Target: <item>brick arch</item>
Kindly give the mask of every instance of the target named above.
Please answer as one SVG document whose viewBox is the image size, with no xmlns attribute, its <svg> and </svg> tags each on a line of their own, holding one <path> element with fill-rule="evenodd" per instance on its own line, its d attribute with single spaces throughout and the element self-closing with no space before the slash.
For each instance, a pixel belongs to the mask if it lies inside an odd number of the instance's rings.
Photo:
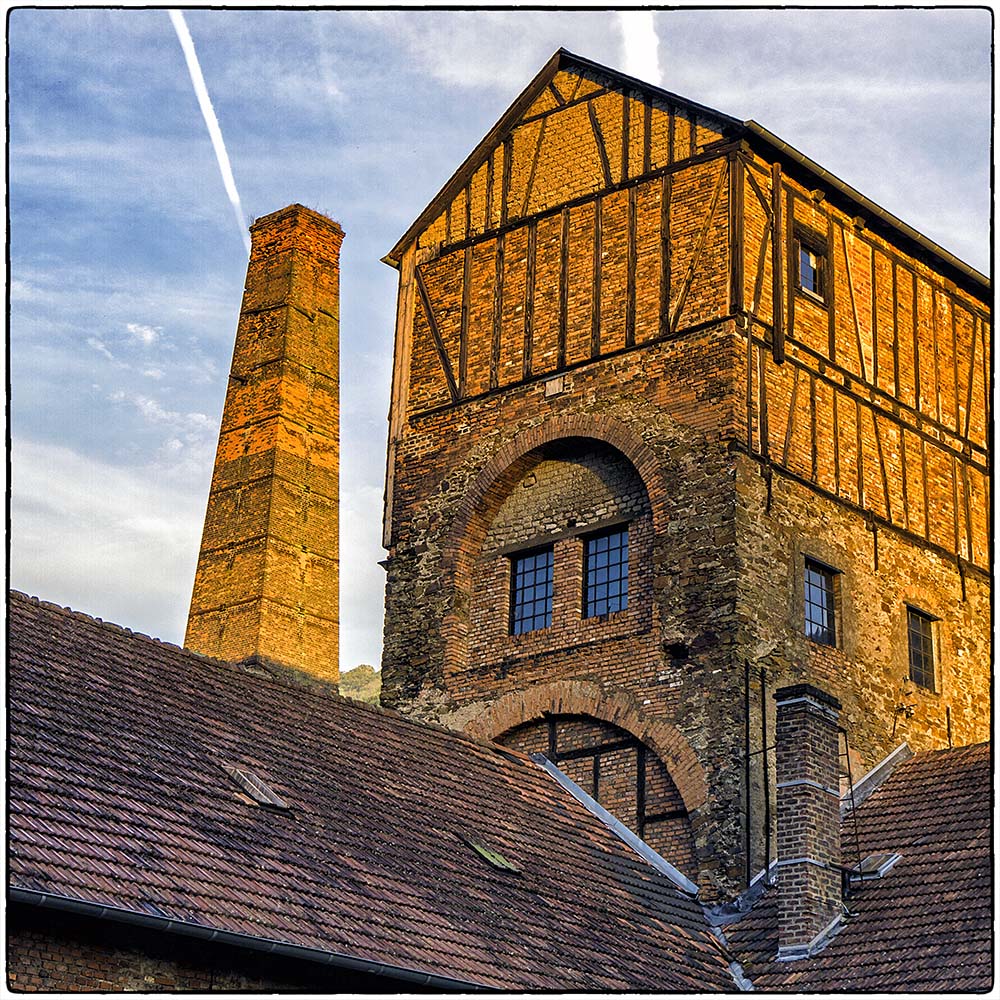
<svg viewBox="0 0 1000 1000">
<path fill-rule="evenodd" d="M 468 626 L 466 615 L 472 580 L 472 569 L 500 500 L 519 481 L 537 449 L 559 440 L 588 439 L 605 444 L 619 452 L 634 468 L 646 490 L 655 533 L 661 533 L 666 528 L 668 494 L 660 463 L 653 450 L 628 425 L 611 416 L 599 414 L 567 414 L 553 417 L 535 426 L 527 428 L 499 447 L 468 487 L 444 541 L 441 568 L 443 578 L 451 581 L 455 594 L 452 613 L 445 615 L 442 627 L 445 669 L 461 669 L 467 656 Z"/>
<path fill-rule="evenodd" d="M 586 715 L 628 731 L 652 749 L 666 766 L 690 816 L 694 817 L 707 801 L 707 783 L 703 767 L 685 737 L 670 723 L 646 716 L 636 700 L 623 691 L 609 691 L 594 682 L 575 680 L 562 680 L 508 693 L 495 701 L 465 725 L 466 734 L 492 741 L 517 726 L 541 719 L 545 714 Z"/>
<path fill-rule="evenodd" d="M 592 439 L 610 446 L 621 453 L 635 468 L 646 489 L 653 517 L 654 531 L 664 530 L 668 496 L 659 461 L 651 448 L 627 425 L 613 416 L 588 414 L 567 414 L 554 417 L 538 425 L 526 429 L 499 447 L 470 485 L 458 509 L 450 532 L 445 556 L 453 561 L 453 565 L 459 561 L 459 551 L 470 534 L 477 535 L 478 521 L 488 521 L 487 502 L 489 495 L 517 482 L 518 474 L 532 452 L 545 445 L 561 439 L 574 438 Z M 481 533 L 485 535 L 486 523 L 481 526 Z"/>
</svg>

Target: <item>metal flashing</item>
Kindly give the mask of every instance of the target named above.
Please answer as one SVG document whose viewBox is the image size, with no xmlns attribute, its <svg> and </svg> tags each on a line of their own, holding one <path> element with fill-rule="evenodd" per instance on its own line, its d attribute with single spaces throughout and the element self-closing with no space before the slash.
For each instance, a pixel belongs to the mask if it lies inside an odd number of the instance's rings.
<svg viewBox="0 0 1000 1000">
<path fill-rule="evenodd" d="M 720 928 L 739 921 L 750 912 L 768 889 L 774 884 L 771 876 L 777 866 L 775 859 L 768 868 L 763 869 L 754 876 L 748 888 L 733 899 L 703 909 L 710 925 L 716 933 L 721 934 Z"/>
<path fill-rule="evenodd" d="M 692 897 L 697 897 L 699 891 L 698 886 L 680 872 L 630 830 L 574 782 L 542 753 L 532 753 L 531 760 L 552 776 L 555 780 L 644 860 L 667 878 L 681 891 Z"/>
<path fill-rule="evenodd" d="M 779 946 L 776 962 L 791 962 L 814 956 L 823 950 L 844 925 L 844 917 L 842 913 L 838 913 L 829 924 L 825 927 L 807 944 L 791 946 Z"/>
<path fill-rule="evenodd" d="M 780 789 L 802 786 L 811 787 L 816 789 L 833 795 L 839 799 L 841 797 L 839 789 L 824 786 L 817 782 L 811 779 L 801 778 L 777 783 L 775 788 Z"/>
<path fill-rule="evenodd" d="M 841 797 L 840 809 L 842 817 L 859 806 L 889 777 L 896 766 L 913 757 L 914 753 L 904 741 L 884 758 L 856 781 Z"/>
<path fill-rule="evenodd" d="M 815 698 L 808 695 L 802 695 L 794 697 L 782 699 L 775 698 L 776 704 L 782 707 L 803 703 L 810 705 L 826 716 L 832 719 L 839 719 L 839 710 Z"/>
<path fill-rule="evenodd" d="M 776 858 L 769 862 L 767 866 L 759 871 L 751 880 L 750 884 L 750 888 L 755 887 L 761 880 L 765 880 L 765 884 L 770 883 L 770 876 L 772 872 L 778 865 L 778 859 Z"/>
<path fill-rule="evenodd" d="M 799 864 L 808 864 L 825 871 L 830 870 L 831 866 L 827 863 L 807 856 L 801 856 L 793 858 L 779 860 L 774 863 L 775 867 L 781 868 Z"/>
</svg>

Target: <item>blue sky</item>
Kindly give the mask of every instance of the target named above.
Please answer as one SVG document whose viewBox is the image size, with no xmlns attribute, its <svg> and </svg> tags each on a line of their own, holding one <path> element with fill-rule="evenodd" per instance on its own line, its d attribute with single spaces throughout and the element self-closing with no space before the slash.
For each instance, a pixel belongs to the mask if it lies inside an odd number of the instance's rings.
<svg viewBox="0 0 1000 1000">
<path fill-rule="evenodd" d="M 223 135 L 247 221 L 295 201 L 337 218 L 346 230 L 342 266 L 342 668 L 380 660 L 382 609 L 380 522 L 396 274 L 379 260 L 559 45 L 737 117 L 753 118 L 979 270 L 989 269 L 992 21 L 987 10 L 933 10 L 676 10 L 653 14 L 654 38 L 644 29 L 627 33 L 615 11 L 185 11 Z M 245 272 L 246 254 L 179 44 L 165 10 L 12 10 L 9 23 L 11 586 L 178 643 L 182 640 Z"/>
</svg>

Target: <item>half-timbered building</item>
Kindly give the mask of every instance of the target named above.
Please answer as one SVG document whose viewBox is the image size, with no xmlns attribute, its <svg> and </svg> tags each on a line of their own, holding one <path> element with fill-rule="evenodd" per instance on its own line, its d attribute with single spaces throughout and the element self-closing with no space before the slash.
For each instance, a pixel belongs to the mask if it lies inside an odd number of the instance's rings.
<svg viewBox="0 0 1000 1000">
<path fill-rule="evenodd" d="M 384 520 L 387 574 L 383 702 L 398 713 L 338 697 L 339 225 L 297 204 L 257 220 L 184 650 L 15 592 L 8 597 L 10 679 L 8 985 L 15 990 L 508 991 L 987 990 L 992 986 L 989 701 L 990 288 L 986 279 L 755 123 L 739 121 L 560 50 L 385 258 L 400 270 Z"/>
<path fill-rule="evenodd" d="M 869 767 L 905 738 L 919 750 L 972 742 L 988 736 L 990 287 L 987 279 L 767 131 L 561 51 L 550 60 L 385 258 L 400 274 L 383 542 L 388 550 L 383 699 L 392 706 L 524 749 L 544 751 L 711 893 L 740 886 L 770 858 L 773 790 L 763 748 L 775 723 L 769 693 L 781 685 L 808 681 L 842 702 L 844 770 Z"/>
</svg>

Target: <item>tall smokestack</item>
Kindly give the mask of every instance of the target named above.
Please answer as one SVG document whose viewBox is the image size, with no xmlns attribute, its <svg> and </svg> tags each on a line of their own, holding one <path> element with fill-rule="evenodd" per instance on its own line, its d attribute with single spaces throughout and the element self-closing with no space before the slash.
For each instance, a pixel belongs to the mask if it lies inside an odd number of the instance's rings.
<svg viewBox="0 0 1000 1000">
<path fill-rule="evenodd" d="M 839 700 L 808 683 L 778 689 L 774 695 L 777 705 L 776 743 L 779 961 L 806 957 L 820 948 L 836 928 L 842 913 L 839 790 Z"/>
<path fill-rule="evenodd" d="M 337 223 L 298 204 L 261 218 L 251 227 L 252 247 L 184 645 L 197 652 L 230 661 L 260 660 L 294 667 L 328 680 L 338 681 L 339 480 L 339 252 L 344 233 Z"/>
</svg>

